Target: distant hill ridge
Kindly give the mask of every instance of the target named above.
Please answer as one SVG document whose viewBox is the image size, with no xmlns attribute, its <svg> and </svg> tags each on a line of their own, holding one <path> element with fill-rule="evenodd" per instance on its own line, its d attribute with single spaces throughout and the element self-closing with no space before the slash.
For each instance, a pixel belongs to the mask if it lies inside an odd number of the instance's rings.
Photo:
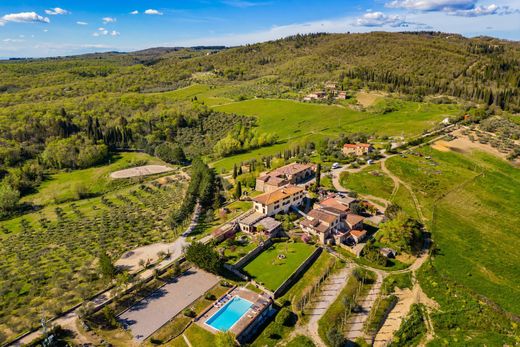
<svg viewBox="0 0 520 347">
<path fill-rule="evenodd" d="M 159 47 L 128 53 L 108 52 L 56 59 L 44 59 L 9 63 L 35 65 L 58 61 L 57 66 L 47 65 L 44 70 L 62 70 L 73 61 L 77 65 L 94 66 L 109 65 L 113 68 L 108 79 L 127 73 L 119 68 L 123 66 L 143 65 L 148 67 L 145 76 L 140 76 L 138 83 L 127 80 L 124 88 L 149 90 L 167 84 L 173 86 L 189 84 L 194 72 L 213 72 L 224 81 L 247 81 L 269 76 L 271 84 L 297 91 L 327 81 L 335 81 L 345 88 L 364 87 L 408 94 L 419 98 L 426 95 L 444 94 L 465 99 L 516 112 L 520 111 L 520 43 L 488 37 L 467 38 L 457 34 L 433 32 L 405 32 L 399 33 L 374 32 L 359 34 L 328 34 L 322 33 L 292 36 L 278 40 L 229 48 L 222 46 L 203 46 L 188 48 L 172 47 Z M 123 88 L 113 91 L 124 92 Z"/>
</svg>

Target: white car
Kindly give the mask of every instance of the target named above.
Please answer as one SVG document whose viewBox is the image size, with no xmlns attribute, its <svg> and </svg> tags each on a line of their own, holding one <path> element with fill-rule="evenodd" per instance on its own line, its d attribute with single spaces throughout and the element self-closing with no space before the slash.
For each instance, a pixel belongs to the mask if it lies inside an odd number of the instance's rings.
<svg viewBox="0 0 520 347">
<path fill-rule="evenodd" d="M 340 164 L 338 163 L 333 163 L 332 165 L 332 169 L 336 169 L 340 168 Z"/>
</svg>

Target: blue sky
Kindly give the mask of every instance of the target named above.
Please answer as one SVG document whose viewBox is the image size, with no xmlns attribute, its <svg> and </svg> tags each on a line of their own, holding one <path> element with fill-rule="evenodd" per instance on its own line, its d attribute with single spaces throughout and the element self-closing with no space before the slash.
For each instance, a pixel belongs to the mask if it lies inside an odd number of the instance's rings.
<svg viewBox="0 0 520 347">
<path fill-rule="evenodd" d="M 37 57 L 76 54 L 88 52 L 114 50 L 127 51 L 159 46 L 236 45 L 271 40 L 298 33 L 321 32 L 364 32 L 378 30 L 392 31 L 415 30 L 435 30 L 460 33 L 466 36 L 486 35 L 515 40 L 520 40 L 520 0 L 375 0 L 367 1 L 351 0 L 335 1 L 290 0 L 284 1 L 254 0 L 189 1 L 97 0 L 84 1 L 54 0 L 0 0 L 0 57 Z"/>
</svg>

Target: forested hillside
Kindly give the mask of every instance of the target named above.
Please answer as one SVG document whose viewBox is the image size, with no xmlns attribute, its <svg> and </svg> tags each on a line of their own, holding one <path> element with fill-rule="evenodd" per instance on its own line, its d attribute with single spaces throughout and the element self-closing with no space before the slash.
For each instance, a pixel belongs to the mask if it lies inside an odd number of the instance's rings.
<svg viewBox="0 0 520 347">
<path fill-rule="evenodd" d="M 487 106 L 489 113 L 506 111 L 517 112 L 520 108 L 520 44 L 491 38 L 468 39 L 458 35 L 438 33 L 376 33 L 365 34 L 328 34 L 300 35 L 270 42 L 238 47 L 159 48 L 130 53 L 108 53 L 58 58 L 4 61 L 0 63 L 0 160 L 2 164 L 3 190 L 10 197 L 29 192 L 42 178 L 42 170 L 46 168 L 82 168 L 101 163 L 115 149 L 138 149 L 153 154 L 158 144 L 167 141 L 172 149 L 182 148 L 188 158 L 210 154 L 220 156 L 273 144 L 277 139 L 274 133 L 259 133 L 253 118 L 218 112 L 210 107 L 214 99 L 222 103 L 258 97 L 274 97 L 300 99 L 307 93 L 323 86 L 325 81 L 335 81 L 343 90 L 354 91 L 364 88 L 404 94 L 410 100 L 420 101 L 428 95 L 447 95 Z M 183 92 L 180 88 L 201 83 L 200 94 L 197 88 Z M 2 209 L 9 210 L 12 199 L 8 199 Z M 198 100 L 203 92 L 212 97 Z M 181 160 L 185 156 L 178 150 Z"/>
</svg>

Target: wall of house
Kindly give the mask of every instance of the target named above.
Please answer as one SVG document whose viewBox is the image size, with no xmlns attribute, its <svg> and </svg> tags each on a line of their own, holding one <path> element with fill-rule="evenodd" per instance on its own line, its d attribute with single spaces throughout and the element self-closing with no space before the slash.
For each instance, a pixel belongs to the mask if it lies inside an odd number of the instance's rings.
<svg viewBox="0 0 520 347">
<path fill-rule="evenodd" d="M 282 212 L 287 213 L 290 209 L 291 206 L 300 206 L 305 196 L 303 192 L 300 192 L 284 199 L 281 201 L 265 206 L 257 202 L 254 202 L 254 207 L 256 211 L 264 214 L 268 216 L 272 216 Z"/>
</svg>

